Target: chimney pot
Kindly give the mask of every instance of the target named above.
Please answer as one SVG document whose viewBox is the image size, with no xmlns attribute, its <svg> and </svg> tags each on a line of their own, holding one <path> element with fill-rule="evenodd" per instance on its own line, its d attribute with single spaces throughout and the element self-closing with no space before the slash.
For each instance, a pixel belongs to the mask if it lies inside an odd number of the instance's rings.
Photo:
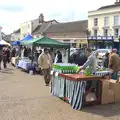
<svg viewBox="0 0 120 120">
<path fill-rule="evenodd" d="M 44 21 L 44 16 L 42 12 L 39 17 L 39 23 L 43 23 Z"/>
</svg>

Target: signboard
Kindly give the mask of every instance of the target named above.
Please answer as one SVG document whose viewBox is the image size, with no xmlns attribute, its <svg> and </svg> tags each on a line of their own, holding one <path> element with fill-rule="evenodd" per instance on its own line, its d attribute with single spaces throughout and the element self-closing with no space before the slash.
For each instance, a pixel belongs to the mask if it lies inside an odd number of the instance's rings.
<svg viewBox="0 0 120 120">
<path fill-rule="evenodd" d="M 111 41 L 113 40 L 113 37 L 111 36 L 92 36 L 88 37 L 88 40 L 98 40 Z"/>
</svg>

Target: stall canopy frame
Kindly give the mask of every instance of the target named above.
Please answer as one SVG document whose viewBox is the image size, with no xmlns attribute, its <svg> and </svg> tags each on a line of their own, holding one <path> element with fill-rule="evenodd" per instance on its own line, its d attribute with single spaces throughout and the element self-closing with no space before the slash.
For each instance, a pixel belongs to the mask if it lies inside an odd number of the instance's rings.
<svg viewBox="0 0 120 120">
<path fill-rule="evenodd" d="M 29 40 L 30 41 L 25 40 L 27 41 L 23 41 L 19 44 L 26 46 L 32 46 L 33 50 L 35 46 L 39 46 L 53 48 L 67 48 L 68 50 L 68 61 L 70 57 L 70 44 L 60 42 L 56 40 L 49 38 L 45 36 L 41 36 L 41 37 Z"/>
<path fill-rule="evenodd" d="M 39 46 L 53 48 L 70 48 L 70 44 L 60 42 L 56 40 L 49 38 L 45 36 L 43 36 L 38 38 L 37 38 L 29 40 L 30 41 L 26 41 L 26 40 L 21 42 L 20 44 L 26 46 Z"/>
</svg>

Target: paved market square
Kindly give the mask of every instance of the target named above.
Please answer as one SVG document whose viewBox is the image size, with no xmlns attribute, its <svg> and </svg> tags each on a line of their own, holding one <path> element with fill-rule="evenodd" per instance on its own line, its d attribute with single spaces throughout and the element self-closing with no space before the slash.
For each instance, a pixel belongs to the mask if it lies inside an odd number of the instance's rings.
<svg viewBox="0 0 120 120">
<path fill-rule="evenodd" d="M 120 118 L 120 103 L 105 105 L 91 106 L 83 108 L 81 111 L 73 110 L 70 105 L 59 99 L 55 97 L 50 95 L 50 87 L 45 86 L 44 84 L 43 77 L 39 75 L 30 75 L 26 73 L 19 69 L 14 68 L 10 65 L 5 71 L 4 69 L 0 71 L 0 120 L 119 120 Z"/>
</svg>

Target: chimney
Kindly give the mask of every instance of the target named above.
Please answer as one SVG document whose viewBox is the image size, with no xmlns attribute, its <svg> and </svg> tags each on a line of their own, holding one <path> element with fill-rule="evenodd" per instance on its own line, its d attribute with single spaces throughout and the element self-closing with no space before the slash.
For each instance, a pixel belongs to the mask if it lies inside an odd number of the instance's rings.
<svg viewBox="0 0 120 120">
<path fill-rule="evenodd" d="M 44 21 L 44 16 L 42 12 L 39 17 L 39 23 L 43 23 Z"/>
<path fill-rule="evenodd" d="M 120 0 L 116 0 L 115 4 L 120 4 Z"/>
</svg>

